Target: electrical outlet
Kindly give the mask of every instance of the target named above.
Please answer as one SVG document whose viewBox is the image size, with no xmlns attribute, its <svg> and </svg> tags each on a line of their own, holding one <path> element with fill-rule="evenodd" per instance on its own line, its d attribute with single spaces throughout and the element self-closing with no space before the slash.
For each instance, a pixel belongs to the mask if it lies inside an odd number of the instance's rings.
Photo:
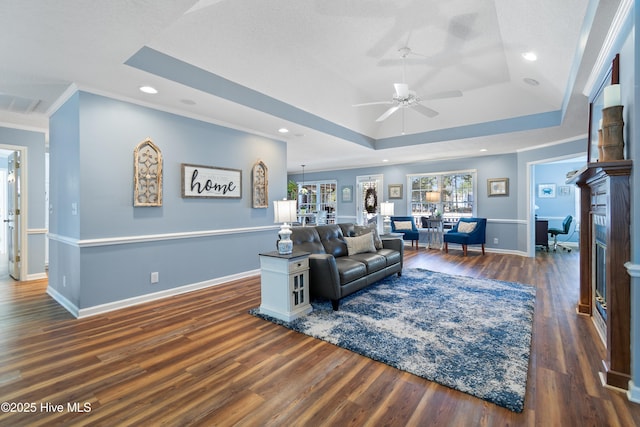
<svg viewBox="0 0 640 427">
<path fill-rule="evenodd" d="M 159 273 L 157 272 L 152 272 L 151 275 L 151 283 L 154 284 L 159 282 Z"/>
<path fill-rule="evenodd" d="M 499 245 L 499 240 L 496 236 L 493 240 L 493 243 L 497 245 L 498 243 Z"/>
</svg>

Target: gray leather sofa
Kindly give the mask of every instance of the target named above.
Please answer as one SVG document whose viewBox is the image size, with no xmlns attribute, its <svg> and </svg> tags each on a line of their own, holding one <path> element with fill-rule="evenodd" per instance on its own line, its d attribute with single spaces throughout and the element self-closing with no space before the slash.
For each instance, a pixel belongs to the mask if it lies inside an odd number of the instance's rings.
<svg viewBox="0 0 640 427">
<path fill-rule="evenodd" d="M 375 239 L 377 233 L 372 234 L 374 243 L 378 240 L 377 247 L 365 252 L 360 252 L 353 250 L 354 242 L 363 239 L 346 239 L 362 236 L 368 232 L 363 226 L 347 223 L 326 225 L 299 227 L 292 227 L 292 233 L 291 238 L 294 245 L 293 249 L 312 253 L 309 258 L 310 274 L 309 284 L 312 297 L 330 298 L 334 310 L 338 310 L 340 299 L 384 278 L 396 273 L 400 276 L 402 272 L 403 262 L 403 251 L 404 245 L 401 239 Z M 348 249 L 352 249 L 351 255 Z"/>
</svg>

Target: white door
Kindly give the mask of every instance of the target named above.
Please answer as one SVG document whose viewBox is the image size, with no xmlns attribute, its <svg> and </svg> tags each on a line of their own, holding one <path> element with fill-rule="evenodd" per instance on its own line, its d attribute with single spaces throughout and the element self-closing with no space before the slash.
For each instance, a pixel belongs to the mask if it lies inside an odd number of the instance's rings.
<svg viewBox="0 0 640 427">
<path fill-rule="evenodd" d="M 9 155 L 8 160 L 7 195 L 7 219 L 3 220 L 7 223 L 7 240 L 8 250 L 9 272 L 10 276 L 16 280 L 20 280 L 20 256 L 21 252 L 20 229 L 20 174 L 20 152 L 16 151 Z"/>
</svg>

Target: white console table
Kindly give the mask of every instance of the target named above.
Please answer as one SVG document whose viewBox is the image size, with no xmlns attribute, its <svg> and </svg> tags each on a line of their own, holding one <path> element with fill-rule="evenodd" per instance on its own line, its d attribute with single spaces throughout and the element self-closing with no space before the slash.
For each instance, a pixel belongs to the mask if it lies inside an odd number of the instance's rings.
<svg viewBox="0 0 640 427">
<path fill-rule="evenodd" d="M 260 254 L 261 276 L 261 299 L 260 312 L 287 322 L 311 312 L 309 289 L 309 266 L 308 259 L 310 252 L 294 252 L 288 255 L 281 255 L 276 251 Z"/>
</svg>

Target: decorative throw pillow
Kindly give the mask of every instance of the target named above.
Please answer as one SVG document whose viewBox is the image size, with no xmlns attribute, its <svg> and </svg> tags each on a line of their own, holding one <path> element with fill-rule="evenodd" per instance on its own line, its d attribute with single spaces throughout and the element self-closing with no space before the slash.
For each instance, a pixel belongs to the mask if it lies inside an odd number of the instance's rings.
<svg viewBox="0 0 640 427">
<path fill-rule="evenodd" d="M 409 230 L 409 231 L 413 230 L 411 221 L 394 221 L 395 230 L 398 231 L 405 231 Z"/>
<path fill-rule="evenodd" d="M 383 245 L 378 233 L 375 223 L 364 225 L 365 226 L 357 225 L 354 226 L 354 236 L 360 236 L 369 233 L 371 233 L 373 236 L 374 245 L 376 249 L 383 249 Z"/>
<path fill-rule="evenodd" d="M 477 223 L 475 222 L 464 222 L 460 221 L 458 224 L 458 232 L 463 233 L 469 233 L 473 232 L 476 227 Z"/>
<path fill-rule="evenodd" d="M 367 233 L 360 236 L 352 237 L 344 237 L 346 242 L 349 256 L 361 253 L 376 252 L 376 250 L 373 241 L 373 233 Z"/>
</svg>

